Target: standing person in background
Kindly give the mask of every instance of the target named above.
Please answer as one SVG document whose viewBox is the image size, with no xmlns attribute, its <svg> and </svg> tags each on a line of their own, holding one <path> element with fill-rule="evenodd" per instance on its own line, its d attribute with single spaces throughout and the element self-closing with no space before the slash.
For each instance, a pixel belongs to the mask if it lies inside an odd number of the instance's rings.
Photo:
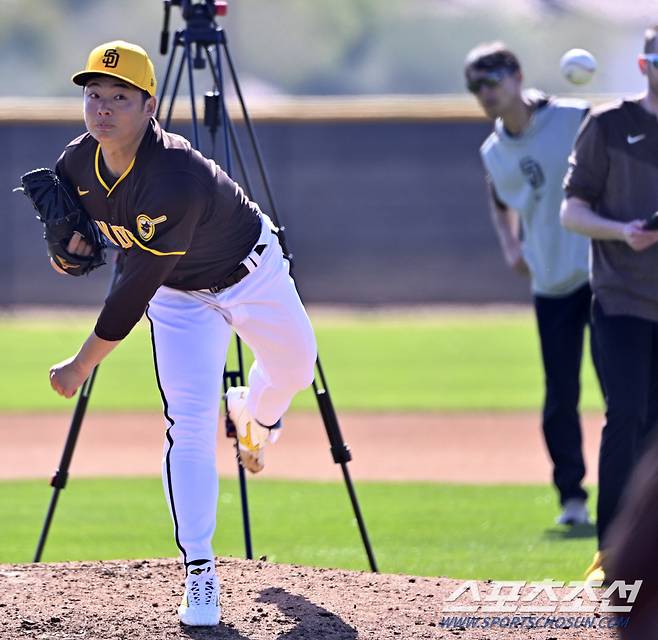
<svg viewBox="0 0 658 640">
<path fill-rule="evenodd" d="M 637 459 L 644 450 L 658 418 L 658 243 L 658 232 L 644 229 L 645 222 L 658 207 L 658 26 L 645 33 L 644 53 L 639 56 L 639 70 L 647 79 L 647 89 L 642 95 L 603 106 L 591 114 L 577 139 L 565 183 L 566 199 L 561 210 L 564 227 L 592 239 L 593 332 L 598 346 L 605 383 L 606 420 L 601 439 L 597 517 L 599 549 L 588 572 L 590 580 L 603 579 L 605 575 L 606 533 L 619 508 L 620 500 Z"/>
<path fill-rule="evenodd" d="M 494 130 L 483 144 L 480 151 L 487 175 L 492 218 L 506 262 L 514 270 L 530 277 L 544 367 L 545 389 L 542 423 L 545 441 L 554 466 L 553 477 L 562 510 L 555 522 L 566 525 L 588 524 L 589 518 L 586 502 L 587 493 L 582 484 L 585 473 L 579 412 L 580 375 L 585 329 L 589 322 L 591 295 L 588 279 L 588 240 L 561 228 L 559 214 L 562 197 L 562 182 L 568 166 L 568 157 L 578 130 L 589 108 L 584 101 L 551 98 L 535 90 L 523 91 L 521 69 L 518 59 L 502 42 L 478 45 L 465 58 L 465 74 L 468 90 L 474 94 L 487 116 L 495 122 Z"/>
</svg>

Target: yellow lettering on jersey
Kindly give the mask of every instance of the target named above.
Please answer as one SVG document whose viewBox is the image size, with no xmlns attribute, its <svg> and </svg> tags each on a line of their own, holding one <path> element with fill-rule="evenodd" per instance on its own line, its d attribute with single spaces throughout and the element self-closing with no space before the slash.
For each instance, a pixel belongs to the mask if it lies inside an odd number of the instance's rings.
<svg viewBox="0 0 658 640">
<path fill-rule="evenodd" d="M 106 222 L 97 220 L 93 220 L 97 225 L 104 236 L 114 244 L 118 246 L 119 243 L 117 241 L 112 235 L 108 226 Z"/>
<path fill-rule="evenodd" d="M 127 249 L 133 246 L 132 236 L 131 232 L 124 227 L 119 225 L 110 225 L 111 229 L 118 241 L 118 242 L 122 248 Z"/>
<path fill-rule="evenodd" d="M 130 230 L 120 225 L 109 225 L 103 221 L 95 220 L 95 222 L 105 237 L 109 239 L 114 244 L 120 246 L 125 249 L 131 248 L 135 244 L 140 248 L 157 256 L 185 255 L 187 251 L 176 251 L 164 252 L 153 249 L 142 244 Z"/>
</svg>

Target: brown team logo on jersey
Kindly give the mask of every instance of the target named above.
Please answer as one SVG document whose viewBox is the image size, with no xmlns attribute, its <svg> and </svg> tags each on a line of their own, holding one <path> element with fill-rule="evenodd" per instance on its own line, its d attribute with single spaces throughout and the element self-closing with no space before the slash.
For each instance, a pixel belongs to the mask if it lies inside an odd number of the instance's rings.
<svg viewBox="0 0 658 640">
<path fill-rule="evenodd" d="M 166 221 L 168 216 L 162 215 L 154 219 L 145 214 L 139 214 L 136 219 L 138 233 L 141 239 L 148 241 L 155 235 L 155 226 L 159 223 Z"/>
</svg>

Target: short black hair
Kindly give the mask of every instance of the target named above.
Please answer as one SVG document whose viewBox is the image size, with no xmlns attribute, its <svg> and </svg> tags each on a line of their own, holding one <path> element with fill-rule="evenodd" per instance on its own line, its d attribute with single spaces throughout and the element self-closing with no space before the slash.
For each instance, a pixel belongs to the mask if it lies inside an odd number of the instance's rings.
<svg viewBox="0 0 658 640">
<path fill-rule="evenodd" d="M 646 29 L 644 36 L 644 53 L 652 53 L 656 52 L 656 47 L 658 35 L 658 25 Z"/>
<path fill-rule="evenodd" d="M 502 42 L 497 41 L 489 43 L 482 43 L 473 48 L 467 55 L 464 64 L 464 72 L 467 76 L 470 70 L 491 71 L 501 69 L 505 69 L 512 73 L 522 70 L 517 56 Z"/>
</svg>

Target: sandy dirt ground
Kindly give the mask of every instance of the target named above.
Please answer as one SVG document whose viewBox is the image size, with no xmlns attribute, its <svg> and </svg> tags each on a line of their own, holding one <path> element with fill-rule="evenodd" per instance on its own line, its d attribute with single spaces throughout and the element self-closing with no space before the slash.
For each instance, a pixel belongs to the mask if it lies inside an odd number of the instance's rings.
<svg viewBox="0 0 658 640">
<path fill-rule="evenodd" d="M 541 433 L 538 415 L 521 413 L 425 414 L 382 414 L 352 413 L 339 416 L 344 439 L 354 456 L 348 467 L 355 479 L 401 480 L 420 480 L 461 483 L 551 483 L 551 468 Z M 159 414 L 96 414 L 91 411 L 83 423 L 71 468 L 74 476 L 155 475 L 160 473 L 164 425 Z M 0 414 L 0 478 L 48 478 L 58 465 L 69 428 L 70 416 L 63 414 Z M 339 468 L 333 462 L 325 429 L 318 413 L 292 413 L 285 419 L 285 430 L 276 445 L 267 452 L 266 468 L 259 477 L 303 479 L 338 479 L 342 477 Z M 584 417 L 584 437 L 588 470 L 585 482 L 595 485 L 602 416 L 590 413 Z M 218 441 L 218 466 L 220 475 L 236 474 L 233 440 L 225 438 L 222 425 Z"/>
<path fill-rule="evenodd" d="M 0 623 L 3 640 L 37 639 L 42 640 L 169 640 L 175 638 L 202 640 L 348 640 L 441 639 L 488 640 L 534 638 L 538 640 L 586 640 L 614 638 L 616 632 L 608 629 L 612 616 L 598 612 L 590 616 L 600 628 L 564 628 L 528 627 L 532 622 L 527 621 L 517 628 L 476 628 L 467 621 L 448 629 L 445 621 L 455 616 L 443 612 L 444 602 L 462 583 L 444 578 L 424 578 L 399 575 L 380 575 L 222 558 L 218 567 L 222 581 L 222 622 L 216 627 L 202 629 L 181 627 L 175 614 L 182 592 L 181 571 L 174 560 L 26 565 L 0 565 Z M 494 614 L 458 614 L 463 618 L 493 619 Z M 560 620 L 578 619 L 577 615 L 560 613 L 554 616 L 558 625 Z M 522 613 L 518 618 L 534 616 L 538 622 L 545 613 Z M 513 614 L 499 614 L 500 624 L 513 619 Z M 540 607 L 550 603 L 545 597 L 532 602 Z M 563 589 L 555 591 L 561 602 L 567 596 Z M 488 585 L 481 584 L 483 596 Z"/>
<path fill-rule="evenodd" d="M 0 565 L 0 639 L 5 640 L 115 640 L 198 639 L 263 640 L 442 639 L 487 640 L 534 638 L 545 640 L 615 638 L 617 632 L 604 628 L 612 615 L 594 613 L 587 624 L 603 625 L 599 628 L 515 627 L 482 628 L 498 615 L 501 626 L 518 616 L 547 616 L 541 613 L 455 613 L 443 611 L 447 597 L 464 583 L 446 578 L 426 578 L 330 570 L 232 559 L 218 559 L 222 583 L 222 624 L 209 630 L 180 627 L 175 612 L 182 593 L 182 572 L 176 560 L 163 560 L 33 565 Z M 339 416 L 345 440 L 354 455 L 349 467 L 355 480 L 419 480 L 467 483 L 549 483 L 551 473 L 536 414 L 348 414 Z M 82 428 L 70 473 L 76 476 L 119 475 L 152 475 L 159 474 L 163 431 L 161 416 L 154 414 L 89 414 Z M 5 415 L 0 416 L 0 478 L 48 478 L 58 463 L 69 426 L 68 415 Z M 288 415 L 283 437 L 269 452 L 263 478 L 341 479 L 340 470 L 331 460 L 326 433 L 317 413 Z M 588 483 L 595 483 L 601 416 L 587 415 L 584 422 Z M 235 474 L 234 450 L 223 433 L 218 439 L 218 465 L 221 475 Z M 577 624 L 573 614 L 564 614 L 567 624 Z M 492 585 L 477 583 L 483 595 Z"/>
</svg>

